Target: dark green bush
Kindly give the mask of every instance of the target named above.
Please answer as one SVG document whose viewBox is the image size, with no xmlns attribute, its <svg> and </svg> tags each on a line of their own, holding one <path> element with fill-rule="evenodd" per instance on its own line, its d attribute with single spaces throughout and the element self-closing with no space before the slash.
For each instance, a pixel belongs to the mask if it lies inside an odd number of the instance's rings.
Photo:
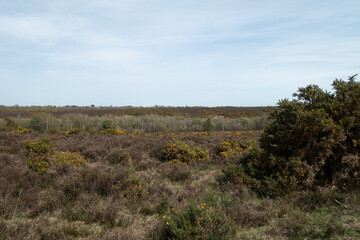
<svg viewBox="0 0 360 240">
<path fill-rule="evenodd" d="M 250 176 L 270 185 L 284 185 L 291 181 L 300 182 L 304 185 L 309 186 L 316 184 L 338 184 L 339 178 L 355 178 L 360 176 L 360 167 L 358 159 L 353 165 L 344 162 L 348 155 L 359 156 L 360 145 L 358 144 L 360 140 L 360 83 L 355 81 L 355 76 L 349 77 L 349 81 L 335 80 L 332 85 L 335 91 L 333 93 L 324 91 L 315 85 L 310 85 L 304 88 L 299 88 L 298 92 L 294 94 L 295 99 L 291 101 L 285 99 L 279 102 L 279 109 L 270 114 L 272 123 L 266 127 L 260 141 L 264 153 L 260 156 L 248 158 L 246 165 L 252 160 L 254 165 L 254 161 L 261 161 L 260 166 L 249 167 Z M 305 169 L 307 174 L 303 176 Z M 344 171 L 348 174 L 343 175 Z"/>
<path fill-rule="evenodd" d="M 112 124 L 111 120 L 104 120 L 102 123 L 102 128 L 103 130 L 110 129 Z"/>
<path fill-rule="evenodd" d="M 206 131 L 212 131 L 214 128 L 214 126 L 210 118 L 208 118 L 203 124 L 203 130 Z"/>
</svg>

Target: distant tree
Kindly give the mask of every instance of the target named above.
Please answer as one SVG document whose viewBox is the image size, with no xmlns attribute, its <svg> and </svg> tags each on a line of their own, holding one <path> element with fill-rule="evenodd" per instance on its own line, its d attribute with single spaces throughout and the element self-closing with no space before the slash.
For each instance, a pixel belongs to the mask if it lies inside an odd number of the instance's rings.
<svg viewBox="0 0 360 240">
<path fill-rule="evenodd" d="M 43 132 L 45 130 L 46 126 L 46 125 L 42 118 L 38 116 L 32 116 L 30 120 L 30 128 L 34 130 L 35 131 L 39 132 Z"/>
<path fill-rule="evenodd" d="M 104 130 L 112 128 L 111 124 L 112 126 L 112 124 L 111 120 L 107 120 L 109 119 L 105 120 L 102 122 L 102 129 L 104 129 Z"/>
<path fill-rule="evenodd" d="M 212 123 L 210 118 L 209 118 L 204 122 L 203 126 L 203 130 L 206 131 L 211 131 L 215 128 L 214 127 L 213 123 Z"/>
</svg>

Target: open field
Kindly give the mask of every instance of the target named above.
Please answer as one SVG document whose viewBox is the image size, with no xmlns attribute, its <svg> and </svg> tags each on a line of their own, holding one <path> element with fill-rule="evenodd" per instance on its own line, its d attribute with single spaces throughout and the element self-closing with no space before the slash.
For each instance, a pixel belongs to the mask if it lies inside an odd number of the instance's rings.
<svg viewBox="0 0 360 240">
<path fill-rule="evenodd" d="M 355 189 L 340 189 L 326 186 L 293 192 L 277 197 L 270 197 L 250 189 L 240 181 L 228 181 L 231 176 L 228 168 L 237 164 L 259 137 L 260 131 L 192 133 L 133 135 L 104 135 L 83 133 L 75 134 L 0 133 L 0 239 L 356 239 L 360 238 L 360 191 Z M 171 146 L 181 143 L 186 143 L 188 148 L 196 152 L 196 148 L 207 153 L 198 158 L 189 159 L 185 158 L 181 161 L 168 161 L 164 153 L 171 154 L 165 151 L 170 141 Z M 244 149 L 240 151 L 227 151 L 221 147 L 232 142 L 242 143 Z M 49 164 L 40 168 L 35 164 L 42 164 L 46 157 Z M 41 142 L 42 152 L 39 156 L 35 154 Z M 40 142 L 45 137 L 46 141 Z"/>
</svg>

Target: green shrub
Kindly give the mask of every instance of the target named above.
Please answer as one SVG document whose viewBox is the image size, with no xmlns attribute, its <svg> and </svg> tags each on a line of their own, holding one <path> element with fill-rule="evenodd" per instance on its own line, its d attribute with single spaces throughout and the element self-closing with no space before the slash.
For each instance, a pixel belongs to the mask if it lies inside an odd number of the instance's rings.
<svg viewBox="0 0 360 240">
<path fill-rule="evenodd" d="M 53 146 L 51 143 L 49 138 L 43 138 L 40 140 L 36 140 L 38 139 L 25 141 L 26 154 L 27 162 L 29 168 L 32 169 L 37 172 L 44 174 L 47 170 L 50 164 L 50 159 L 52 155 L 53 151 Z"/>
<path fill-rule="evenodd" d="M 243 182 L 252 188 L 268 195 L 273 196 L 279 195 L 288 192 L 306 184 L 305 180 L 309 171 L 309 167 L 306 163 L 302 162 L 300 158 L 294 157 L 287 159 L 282 156 L 275 156 L 266 152 L 261 151 L 259 145 L 255 143 L 249 151 L 247 156 L 241 160 L 244 173 Z"/>
<path fill-rule="evenodd" d="M 46 129 L 46 125 L 44 121 L 41 117 L 37 116 L 32 116 L 30 120 L 30 128 L 34 130 L 34 131 L 41 132 L 42 132 Z"/>
<path fill-rule="evenodd" d="M 130 168 L 125 171 L 125 175 L 124 179 L 117 182 L 113 187 L 114 190 L 123 194 L 124 196 L 129 197 L 143 197 L 149 194 L 146 183 L 140 178 L 134 174 L 132 168 Z"/>
<path fill-rule="evenodd" d="M 209 159 L 209 155 L 208 151 L 199 148 L 188 144 L 184 142 L 176 140 L 171 140 L 166 144 L 161 152 L 161 156 L 162 160 L 167 161 L 180 162 L 184 164 L 190 164 L 194 161 L 205 161 Z"/>
<path fill-rule="evenodd" d="M 111 120 L 104 120 L 102 123 L 102 128 L 103 130 L 110 129 L 112 124 Z"/>
<path fill-rule="evenodd" d="M 225 183 L 229 182 L 235 184 L 242 184 L 244 181 L 244 169 L 239 165 L 231 165 L 226 168 L 227 169 L 222 170 L 221 178 L 221 182 Z"/>
<path fill-rule="evenodd" d="M 279 108 L 270 114 L 271 124 L 266 127 L 260 139 L 260 145 L 263 151 L 256 147 L 249 151 L 249 155 L 242 160 L 242 166 L 244 170 L 244 182 L 252 187 L 264 190 L 271 194 L 276 194 L 302 186 L 311 187 L 315 185 L 324 183 L 337 184 L 360 176 L 359 146 L 360 126 L 360 83 L 355 81 L 355 75 L 347 81 L 337 80 L 333 82 L 334 93 L 321 90 L 317 85 L 311 85 L 300 89 L 294 95 L 297 99 L 290 101 L 285 99 L 279 102 Z"/>
<path fill-rule="evenodd" d="M 208 119 L 203 123 L 203 130 L 206 131 L 212 131 L 214 128 L 214 126 L 210 118 L 206 118 Z"/>
<path fill-rule="evenodd" d="M 169 239 L 234 239 L 235 235 L 235 226 L 233 221 L 230 217 L 226 215 L 225 211 L 214 197 L 209 197 L 200 202 L 193 199 L 189 201 L 185 209 L 179 210 L 172 208 L 170 210 L 167 214 L 160 216 L 163 223 L 164 228 L 163 232 L 164 238 Z"/>
</svg>

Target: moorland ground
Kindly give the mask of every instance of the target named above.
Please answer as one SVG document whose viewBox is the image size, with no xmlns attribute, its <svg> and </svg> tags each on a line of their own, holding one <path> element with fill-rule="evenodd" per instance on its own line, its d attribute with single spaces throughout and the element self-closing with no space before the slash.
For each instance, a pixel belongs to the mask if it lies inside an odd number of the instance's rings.
<svg viewBox="0 0 360 240">
<path fill-rule="evenodd" d="M 75 134 L 21 133 L 0 132 L 0 239 L 7 239 L 356 239 L 360 237 L 359 205 L 360 197 L 358 190 L 323 187 L 292 192 L 279 196 L 269 196 L 250 189 L 240 180 L 230 181 L 233 176 L 231 166 L 235 166 L 246 153 L 246 145 L 257 141 L 261 132 L 247 131 L 245 132 L 183 133 L 136 135 L 120 135 L 79 133 Z M 208 157 L 186 163 L 186 161 L 167 161 L 164 157 L 164 150 L 169 142 L 173 144 L 183 143 L 208 152 Z M 51 148 L 51 152 L 46 152 L 49 164 L 43 173 L 31 165 L 29 151 L 42 145 Z M 219 149 L 231 141 L 244 143 L 244 152 L 227 151 L 229 156 L 225 156 Z M 56 161 L 55 153 L 66 153 L 75 154 L 78 158 L 62 154 L 64 161 Z"/>
</svg>

